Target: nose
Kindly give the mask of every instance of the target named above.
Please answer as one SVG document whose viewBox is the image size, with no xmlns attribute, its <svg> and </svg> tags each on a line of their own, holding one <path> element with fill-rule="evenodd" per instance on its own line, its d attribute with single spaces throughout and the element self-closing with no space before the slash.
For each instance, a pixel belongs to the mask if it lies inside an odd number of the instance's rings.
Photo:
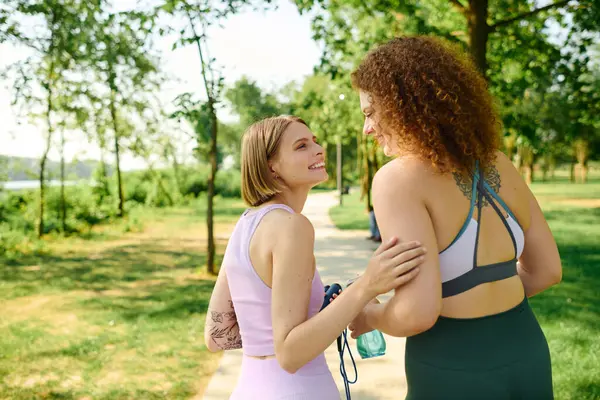
<svg viewBox="0 0 600 400">
<path fill-rule="evenodd" d="M 375 131 L 372 125 L 369 121 L 365 121 L 363 128 L 363 133 L 366 135 L 370 135 L 374 133 Z"/>
<path fill-rule="evenodd" d="M 316 148 L 316 154 L 317 156 L 322 155 L 324 154 L 324 150 L 322 146 L 320 144 L 316 143 L 315 142 Z"/>
</svg>

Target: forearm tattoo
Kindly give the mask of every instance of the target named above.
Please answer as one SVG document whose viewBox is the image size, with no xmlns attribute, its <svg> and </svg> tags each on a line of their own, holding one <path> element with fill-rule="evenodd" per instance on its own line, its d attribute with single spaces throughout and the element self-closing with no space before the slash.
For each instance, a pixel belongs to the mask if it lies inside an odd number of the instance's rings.
<svg viewBox="0 0 600 400">
<path fill-rule="evenodd" d="M 463 194 L 464 194 L 470 201 L 473 195 L 472 187 L 473 183 L 473 178 L 462 175 L 457 173 L 453 173 L 453 175 L 457 185 Z M 499 193 L 501 185 L 500 175 L 496 167 L 492 166 L 484 171 L 484 179 L 487 184 L 491 187 L 494 192 Z M 482 208 L 490 204 L 484 196 Z M 477 204 L 477 199 L 475 199 L 475 200 Z"/>
<path fill-rule="evenodd" d="M 208 321 L 209 327 L 208 327 L 211 339 L 220 349 L 225 350 L 239 349 L 242 348 L 242 342 L 236 315 L 233 305 L 233 302 L 229 299 L 230 311 L 220 312 L 209 310 L 210 316 L 210 320 Z"/>
</svg>

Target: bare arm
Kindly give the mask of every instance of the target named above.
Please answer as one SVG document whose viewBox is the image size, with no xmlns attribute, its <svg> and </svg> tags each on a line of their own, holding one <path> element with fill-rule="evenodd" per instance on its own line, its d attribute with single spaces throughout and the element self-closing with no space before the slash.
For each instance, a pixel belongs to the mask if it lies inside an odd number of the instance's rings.
<svg viewBox="0 0 600 400">
<path fill-rule="evenodd" d="M 427 250 L 419 275 L 405 286 L 396 289 L 394 295 L 389 301 L 379 304 L 370 303 L 365 309 L 365 318 L 368 325 L 392 336 L 405 337 L 414 335 L 429 329 L 438 319 L 442 306 L 441 286 L 437 242 L 431 219 L 423 199 L 419 196 L 417 188 L 404 181 L 406 174 L 396 165 L 388 165 L 378 172 L 373 183 L 373 202 L 379 228 L 383 241 L 395 235 L 401 241 L 415 240 L 420 242 Z"/>
<path fill-rule="evenodd" d="M 525 188 L 529 193 L 530 212 L 531 218 L 529 227 L 525 232 L 525 246 L 518 263 L 518 274 L 523 284 L 527 297 L 531 297 L 550 287 L 559 283 L 562 278 L 562 267 L 559 252 L 555 240 L 538 203 L 534 196 L 530 191 L 528 187 Z"/>
<path fill-rule="evenodd" d="M 220 271 L 214 288 L 211 297 L 206 317 L 204 337 L 207 348 L 212 352 L 242 348 L 242 344 L 236 315 L 227 280 L 225 269 L 222 267 Z"/>
<path fill-rule="evenodd" d="M 413 268 L 419 263 L 411 251 L 401 252 L 408 247 L 397 246 L 381 254 L 380 260 L 390 257 L 390 263 L 380 262 L 370 263 L 367 271 L 326 308 L 308 320 L 308 308 L 315 269 L 313 250 L 314 244 L 314 230 L 309 221 L 302 215 L 290 215 L 288 219 L 280 224 L 278 237 L 273 252 L 272 309 L 273 332 L 276 356 L 280 365 L 288 372 L 294 373 L 301 367 L 324 351 L 341 333 L 366 304 L 378 294 L 383 293 L 412 279 L 417 274 Z M 391 247 L 391 244 L 383 244 L 378 251 Z M 401 262 L 403 257 L 412 260 L 406 263 Z M 405 275 L 399 276 L 408 270 L 414 270 Z M 394 263 L 402 266 L 391 267 Z"/>
</svg>

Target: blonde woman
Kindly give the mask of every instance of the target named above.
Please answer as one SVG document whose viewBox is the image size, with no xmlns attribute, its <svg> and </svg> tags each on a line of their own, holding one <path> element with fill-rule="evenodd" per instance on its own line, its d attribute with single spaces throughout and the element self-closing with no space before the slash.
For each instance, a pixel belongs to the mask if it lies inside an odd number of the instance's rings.
<svg viewBox="0 0 600 400">
<path fill-rule="evenodd" d="M 305 123 L 300 118 L 283 116 L 265 119 L 251 126 L 244 135 L 242 153 L 242 192 L 244 200 L 253 207 L 245 211 L 236 225 L 228 244 L 221 269 L 210 301 L 205 330 L 206 345 L 212 352 L 242 347 L 244 354 L 240 376 L 231 399 L 319 399 L 324 400 L 339 399 L 339 393 L 325 360 L 323 352 L 370 301 L 378 295 L 401 287 L 417 275 L 425 249 L 415 242 L 397 244 L 394 238 L 380 246 L 370 261 L 363 275 L 328 307 L 319 313 L 323 301 L 324 287 L 315 266 L 313 225 L 301 213 L 311 188 L 327 179 L 323 149 Z"/>
</svg>

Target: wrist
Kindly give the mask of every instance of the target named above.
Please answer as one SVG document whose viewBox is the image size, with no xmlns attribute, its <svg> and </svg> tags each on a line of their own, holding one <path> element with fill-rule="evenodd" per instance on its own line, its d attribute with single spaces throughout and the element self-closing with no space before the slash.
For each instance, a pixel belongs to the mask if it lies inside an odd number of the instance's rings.
<svg viewBox="0 0 600 400">
<path fill-rule="evenodd" d="M 357 294 L 361 301 L 364 307 L 372 300 L 378 295 L 372 291 L 367 284 L 362 276 L 353 282 L 351 286 L 357 291 Z"/>
</svg>

